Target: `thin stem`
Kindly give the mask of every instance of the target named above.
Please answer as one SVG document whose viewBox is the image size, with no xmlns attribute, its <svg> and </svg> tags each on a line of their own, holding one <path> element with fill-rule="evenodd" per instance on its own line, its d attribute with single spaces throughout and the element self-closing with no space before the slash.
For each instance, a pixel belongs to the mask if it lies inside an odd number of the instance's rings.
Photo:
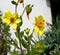
<svg viewBox="0 0 60 55">
<path fill-rule="evenodd" d="M 20 33 L 20 27 L 19 23 L 17 27 L 18 37 L 20 46 L 21 54 L 24 55 L 22 48 L 21 42 Z M 17 14 L 17 6 L 19 5 L 16 5 L 15 7 L 15 11 Z M 24 10 L 21 16 L 23 16 L 25 9 Z M 18 1 L 17 2 L 18 4 Z"/>
<path fill-rule="evenodd" d="M 28 41 L 28 45 L 27 50 L 28 54 L 31 54 L 29 53 L 30 49 L 30 41 Z"/>
<path fill-rule="evenodd" d="M 15 7 L 15 11 L 17 14 L 17 4 Z"/>
<path fill-rule="evenodd" d="M 38 39 L 40 42 L 40 37 L 38 35 Z M 42 41 L 42 36 L 41 39 Z"/>
<path fill-rule="evenodd" d="M 22 48 L 20 36 L 20 26 L 18 25 L 17 29 L 19 41 L 20 46 L 21 54 L 24 55 Z"/>
<path fill-rule="evenodd" d="M 35 42 L 32 38 L 31 40 L 35 45 Z"/>
<path fill-rule="evenodd" d="M 21 15 L 21 17 L 22 17 L 25 11 L 25 7 Z"/>
<path fill-rule="evenodd" d="M 29 44 L 27 48 L 27 51 L 29 55 L 30 53 L 29 54 L 30 48 L 30 41 Z"/>
</svg>

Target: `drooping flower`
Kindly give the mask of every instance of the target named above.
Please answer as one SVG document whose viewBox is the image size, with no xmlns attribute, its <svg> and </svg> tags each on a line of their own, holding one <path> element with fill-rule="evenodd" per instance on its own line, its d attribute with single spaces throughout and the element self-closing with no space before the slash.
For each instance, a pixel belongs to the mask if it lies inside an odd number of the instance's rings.
<svg viewBox="0 0 60 55">
<path fill-rule="evenodd" d="M 29 4 L 26 6 L 26 15 L 29 20 L 29 14 L 31 13 L 33 5 Z"/>
<path fill-rule="evenodd" d="M 36 32 L 38 36 L 41 36 L 44 32 L 44 19 L 42 15 L 36 17 L 35 15 L 35 22 L 33 22 L 34 26 L 34 32 Z"/>
<path fill-rule="evenodd" d="M 16 29 L 17 28 L 17 24 L 22 21 L 19 19 L 18 18 L 18 14 L 17 13 L 13 13 L 13 14 L 8 10 L 7 9 L 4 13 L 4 15 L 2 17 L 2 22 L 8 24 L 6 25 L 10 25 L 12 27 L 10 28 Z"/>
</svg>

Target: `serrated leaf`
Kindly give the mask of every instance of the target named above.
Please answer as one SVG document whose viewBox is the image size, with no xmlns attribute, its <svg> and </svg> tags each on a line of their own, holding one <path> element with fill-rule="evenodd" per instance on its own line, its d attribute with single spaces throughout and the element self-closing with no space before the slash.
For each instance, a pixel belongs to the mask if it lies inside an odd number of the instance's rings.
<svg viewBox="0 0 60 55">
<path fill-rule="evenodd" d="M 14 1 L 11 1 L 12 4 L 17 5 L 18 5 L 18 3 Z"/>
</svg>

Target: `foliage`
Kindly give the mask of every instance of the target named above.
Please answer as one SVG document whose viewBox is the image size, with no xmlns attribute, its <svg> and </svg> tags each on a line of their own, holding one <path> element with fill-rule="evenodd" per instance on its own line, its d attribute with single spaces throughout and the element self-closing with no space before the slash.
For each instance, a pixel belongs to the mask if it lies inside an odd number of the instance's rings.
<svg viewBox="0 0 60 55">
<path fill-rule="evenodd" d="M 7 49 L 7 46 L 11 47 L 11 45 L 15 47 L 14 48 L 13 51 L 9 50 L 6 52 L 8 52 L 12 55 L 60 55 L 60 19 L 59 21 L 60 17 L 57 16 L 56 21 L 57 22 L 53 25 L 49 25 L 51 28 L 47 31 L 49 32 L 44 32 L 45 22 L 43 16 L 39 15 L 40 16 L 35 17 L 35 22 L 34 20 L 35 24 L 34 22 L 35 27 L 34 25 L 32 33 L 30 33 L 30 29 L 28 28 L 24 29 L 26 30 L 21 31 L 20 27 L 21 27 L 23 23 L 23 18 L 22 20 L 24 12 L 28 13 L 27 14 L 28 21 L 29 19 L 29 15 L 32 11 L 32 9 L 33 5 L 29 4 L 27 4 L 25 8 L 23 6 L 24 9 L 22 13 L 22 15 L 18 16 L 17 9 L 19 7 L 17 7 L 20 2 L 20 4 L 23 3 L 23 0 L 14 1 L 14 0 L 10 2 L 14 5 L 15 5 L 15 13 L 12 14 L 9 10 L 9 12 L 5 11 L 4 15 L 2 15 L 2 17 L 0 19 L 0 27 L 2 23 L 3 25 L 2 26 L 4 27 L 1 33 L 3 37 L 7 37 L 5 38 L 3 38 L 0 42 L 3 41 L 3 45 L 4 44 L 6 44 L 6 47 L 5 46 L 5 45 L 2 47 L 6 48 L 6 49 L 3 50 L 6 50 Z M 14 34 L 16 35 L 14 37 L 18 38 L 16 39 L 11 38 L 11 36 L 9 32 L 10 31 L 10 27 L 14 30 L 15 30 Z M 37 35 L 36 39 L 37 38 L 39 39 L 37 40 L 33 40 L 34 36 L 33 35 L 35 32 Z M 45 23 L 48 24 L 50 23 Z M 14 27 L 11 27 L 12 26 Z M 16 29 L 13 29 L 14 28 Z M 43 32 L 45 33 L 42 33 Z"/>
<path fill-rule="evenodd" d="M 1 22 L 3 21 L 1 19 L 2 13 L 0 10 L 0 54 L 3 55 L 7 54 L 7 53 L 10 49 L 9 45 L 7 45 L 7 44 L 3 39 L 9 40 L 8 39 L 10 35 L 9 30 L 10 32 L 9 26 L 8 26 Z"/>
</svg>

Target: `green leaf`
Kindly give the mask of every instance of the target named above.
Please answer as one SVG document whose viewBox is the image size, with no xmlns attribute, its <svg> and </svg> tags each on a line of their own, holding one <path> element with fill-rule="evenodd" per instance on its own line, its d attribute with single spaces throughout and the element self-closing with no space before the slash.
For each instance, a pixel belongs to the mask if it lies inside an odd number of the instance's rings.
<svg viewBox="0 0 60 55">
<path fill-rule="evenodd" d="M 14 1 L 12 1 L 10 2 L 14 5 L 18 5 L 18 3 Z"/>
<path fill-rule="evenodd" d="M 5 25 L 4 28 L 5 31 L 9 31 L 10 29 L 9 30 L 10 26 L 9 25 Z"/>
<path fill-rule="evenodd" d="M 4 39 L 3 40 L 4 42 L 8 44 L 11 44 L 12 46 L 12 42 L 10 40 Z"/>
<path fill-rule="evenodd" d="M 19 33 L 15 32 L 16 37 L 18 38 L 18 34 Z"/>
<path fill-rule="evenodd" d="M 24 48 L 27 48 L 28 44 L 23 38 L 21 41 L 21 42 Z"/>
<path fill-rule="evenodd" d="M 20 39 L 23 37 L 24 33 L 24 31 L 21 31 L 20 34 Z M 18 34 L 18 32 L 15 32 L 16 37 L 19 39 Z"/>
<path fill-rule="evenodd" d="M 22 17 L 20 15 L 21 22 L 19 24 L 21 27 L 23 23 Z"/>
<path fill-rule="evenodd" d="M 10 52 L 11 55 L 18 55 L 17 52 Z"/>
<path fill-rule="evenodd" d="M 17 48 L 18 46 L 18 42 L 15 38 L 14 43 L 14 44 Z"/>
<path fill-rule="evenodd" d="M 28 37 L 28 41 L 30 41 L 32 38 L 33 37 L 32 34 Z"/>
<path fill-rule="evenodd" d="M 10 32 L 10 26 L 6 25 L 4 25 L 4 32 L 3 30 L 4 34 L 5 34 L 9 36 L 10 35 L 9 30 Z"/>
<path fill-rule="evenodd" d="M 27 36 L 24 35 L 25 40 L 27 41 L 28 40 Z"/>
<path fill-rule="evenodd" d="M 22 38 L 24 34 L 24 31 L 21 31 L 20 34 L 21 39 Z"/>
</svg>

